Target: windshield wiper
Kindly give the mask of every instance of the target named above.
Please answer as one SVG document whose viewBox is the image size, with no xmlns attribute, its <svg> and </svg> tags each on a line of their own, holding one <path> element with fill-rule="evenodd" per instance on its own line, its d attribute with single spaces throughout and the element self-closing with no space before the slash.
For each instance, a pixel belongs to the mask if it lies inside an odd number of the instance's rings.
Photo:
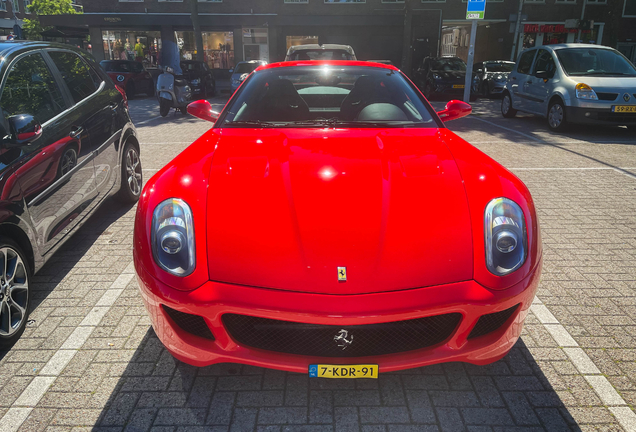
<svg viewBox="0 0 636 432">
<path fill-rule="evenodd" d="M 242 126 L 265 127 L 277 127 L 284 126 L 285 123 L 276 122 L 272 122 L 257 120 L 240 120 L 238 121 L 225 122 L 223 126 Z"/>
</svg>

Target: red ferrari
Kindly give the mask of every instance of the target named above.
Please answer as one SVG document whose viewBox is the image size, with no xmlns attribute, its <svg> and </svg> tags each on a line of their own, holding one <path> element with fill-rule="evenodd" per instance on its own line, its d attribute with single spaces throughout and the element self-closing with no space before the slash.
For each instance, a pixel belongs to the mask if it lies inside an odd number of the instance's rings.
<svg viewBox="0 0 636 432">
<path fill-rule="evenodd" d="M 506 169 L 444 127 L 444 122 L 470 114 L 470 106 L 457 100 L 437 114 L 414 85 L 396 67 L 366 62 L 335 61 L 327 62 L 286 62 L 259 67 L 240 87 L 219 115 L 203 100 L 189 106 L 189 113 L 214 122 L 214 126 L 146 183 L 135 217 L 134 260 L 142 296 L 158 337 L 176 358 L 193 365 L 234 362 L 304 373 L 319 377 L 376 378 L 378 373 L 450 361 L 486 364 L 502 358 L 516 342 L 539 282 L 542 259 L 540 234 L 533 200 L 525 185 Z"/>
</svg>

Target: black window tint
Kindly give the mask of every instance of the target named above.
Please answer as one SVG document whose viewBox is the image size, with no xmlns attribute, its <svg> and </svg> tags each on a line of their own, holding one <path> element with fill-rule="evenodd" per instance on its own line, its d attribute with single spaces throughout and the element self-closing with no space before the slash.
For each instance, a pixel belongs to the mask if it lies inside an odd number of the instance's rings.
<svg viewBox="0 0 636 432">
<path fill-rule="evenodd" d="M 75 103 L 78 103 L 96 91 L 97 87 L 90 70 L 86 63 L 77 55 L 69 52 L 53 51 L 49 51 L 48 53 L 59 70 L 65 82 L 69 89 Z"/>
<path fill-rule="evenodd" d="M 555 69 L 555 63 L 551 54 L 551 53 L 546 50 L 539 50 L 535 64 L 534 71 L 535 73 L 541 71 L 549 72 L 553 76 Z"/>
<path fill-rule="evenodd" d="M 519 59 L 517 71 L 522 74 L 529 74 L 535 54 L 536 54 L 536 50 L 532 50 L 522 54 Z"/>
<path fill-rule="evenodd" d="M 21 58 L 11 67 L 3 87 L 0 105 L 5 119 L 11 116 L 21 114 L 31 114 L 41 123 L 45 123 L 65 109 L 65 104 L 60 90 L 54 79 L 52 74 L 41 55 L 37 53 Z"/>
</svg>

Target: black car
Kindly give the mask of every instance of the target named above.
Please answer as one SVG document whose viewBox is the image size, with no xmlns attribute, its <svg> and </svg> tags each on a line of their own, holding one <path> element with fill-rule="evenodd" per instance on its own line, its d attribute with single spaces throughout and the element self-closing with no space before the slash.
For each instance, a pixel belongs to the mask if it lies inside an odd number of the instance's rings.
<svg viewBox="0 0 636 432">
<path fill-rule="evenodd" d="M 483 96 L 488 97 L 502 93 L 507 81 L 508 76 L 516 64 L 510 61 L 486 61 L 484 62 L 476 63 L 473 68 L 473 91 Z"/>
<path fill-rule="evenodd" d="M 0 349 L 9 347 L 21 336 L 28 319 L 32 277 L 60 247 L 108 197 L 117 194 L 122 201 L 132 203 L 138 200 L 141 191 L 142 171 L 139 156 L 139 145 L 134 126 L 129 116 L 126 97 L 88 53 L 67 45 L 44 42 L 0 42 L 0 83 L 0 232 Z"/>
<path fill-rule="evenodd" d="M 457 57 L 426 57 L 415 73 L 415 82 L 423 92 L 426 98 L 430 100 L 440 96 L 454 96 L 461 99 L 464 92 L 466 72 L 467 67 L 465 62 L 461 59 Z M 471 91 L 470 99 L 472 102 L 476 98 Z"/>
<path fill-rule="evenodd" d="M 183 77 L 189 82 L 194 99 L 210 97 L 214 96 L 216 88 L 215 78 L 211 70 L 205 62 L 199 61 L 188 60 L 186 61 L 181 61 L 180 66 L 182 70 Z"/>
</svg>

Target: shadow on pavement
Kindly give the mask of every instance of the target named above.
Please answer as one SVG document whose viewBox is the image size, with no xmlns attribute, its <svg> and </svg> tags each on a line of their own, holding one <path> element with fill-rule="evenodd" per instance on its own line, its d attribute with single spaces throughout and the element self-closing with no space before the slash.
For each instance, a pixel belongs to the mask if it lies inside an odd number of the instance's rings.
<svg viewBox="0 0 636 432">
<path fill-rule="evenodd" d="M 385 425 L 391 425 L 391 430 L 428 430 L 461 431 L 468 425 L 491 427 L 496 431 L 507 431 L 521 426 L 548 431 L 580 431 L 578 426 L 521 339 L 504 359 L 487 366 L 451 363 L 383 374 L 376 380 L 346 380 L 310 379 L 305 375 L 236 364 L 221 364 L 200 368 L 187 365 L 174 359 L 167 351 L 150 327 L 127 366 L 96 423 L 100 430 L 115 427 L 129 431 L 147 431 L 153 426 L 164 426 L 171 431 L 201 430 L 238 431 L 264 430 L 269 431 L 324 431 L 337 430 L 358 431 L 363 426 L 377 426 L 377 430 L 385 430 Z"/>
</svg>

